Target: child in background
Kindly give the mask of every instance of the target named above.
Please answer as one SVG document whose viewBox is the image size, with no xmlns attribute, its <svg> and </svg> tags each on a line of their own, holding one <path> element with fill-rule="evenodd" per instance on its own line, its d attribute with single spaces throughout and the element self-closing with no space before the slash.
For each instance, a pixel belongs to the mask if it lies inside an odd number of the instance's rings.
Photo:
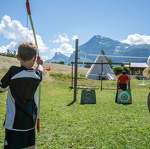
<svg viewBox="0 0 150 149">
<path fill-rule="evenodd" d="M 15 66 L 11 66 L 7 73 L 3 77 L 0 82 L 0 92 L 3 92 L 8 91 L 7 97 L 6 108 L 6 114 L 4 124 L 5 130 L 5 134 L 4 149 L 19 149 L 24 148 L 31 149 L 35 149 L 35 125 L 37 117 L 37 105 L 36 92 L 39 85 L 42 80 L 43 69 L 42 65 L 43 63 L 42 59 L 38 60 L 36 61 L 37 50 L 38 52 L 38 50 L 36 45 L 31 42 L 23 42 L 19 45 L 18 50 L 17 58 L 20 62 L 20 67 Z M 36 70 L 32 68 L 35 62 L 35 60 L 38 66 Z"/>
<path fill-rule="evenodd" d="M 129 77 L 126 72 L 127 71 L 122 71 L 122 73 L 118 76 L 117 87 L 117 91 L 115 101 L 117 104 L 117 101 L 118 89 L 121 89 L 125 91 L 127 90 L 127 82 L 128 84 L 128 88 L 130 91 L 130 82 Z"/>
<path fill-rule="evenodd" d="M 118 89 L 127 90 L 127 82 L 128 84 L 128 88 L 130 91 L 130 82 L 129 77 L 126 72 L 127 71 L 124 71 L 118 76 L 117 89 L 118 92 Z"/>
</svg>

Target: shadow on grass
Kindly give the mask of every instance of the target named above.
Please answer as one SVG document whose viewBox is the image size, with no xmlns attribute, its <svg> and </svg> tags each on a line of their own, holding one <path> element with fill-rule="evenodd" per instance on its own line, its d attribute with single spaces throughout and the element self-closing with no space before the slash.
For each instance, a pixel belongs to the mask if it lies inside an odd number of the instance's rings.
<svg viewBox="0 0 150 149">
<path fill-rule="evenodd" d="M 77 101 L 75 100 L 73 101 L 66 106 L 69 106 L 75 103 Z"/>
<path fill-rule="evenodd" d="M 131 105 L 133 103 L 117 103 L 116 101 L 116 104 L 124 105 L 128 106 L 126 105 Z"/>
</svg>

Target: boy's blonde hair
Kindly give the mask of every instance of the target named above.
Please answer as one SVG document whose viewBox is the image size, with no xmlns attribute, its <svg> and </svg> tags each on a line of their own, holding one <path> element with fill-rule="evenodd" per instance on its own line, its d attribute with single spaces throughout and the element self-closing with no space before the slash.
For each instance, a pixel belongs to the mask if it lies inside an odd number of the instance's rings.
<svg viewBox="0 0 150 149">
<path fill-rule="evenodd" d="M 37 51 L 38 51 L 37 47 L 34 43 L 30 42 L 23 42 L 19 45 L 18 50 L 18 55 L 20 59 L 24 61 L 28 61 L 32 59 L 33 57 L 37 55 Z"/>
</svg>

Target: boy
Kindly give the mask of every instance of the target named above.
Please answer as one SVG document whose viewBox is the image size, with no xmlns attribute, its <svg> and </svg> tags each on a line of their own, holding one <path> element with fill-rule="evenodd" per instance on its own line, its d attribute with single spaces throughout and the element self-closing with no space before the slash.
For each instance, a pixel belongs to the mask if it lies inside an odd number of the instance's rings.
<svg viewBox="0 0 150 149">
<path fill-rule="evenodd" d="M 118 76 L 117 87 L 117 91 L 115 101 L 117 104 L 117 99 L 118 89 L 121 89 L 125 91 L 126 89 L 127 91 L 127 82 L 128 84 L 128 88 L 130 91 L 130 82 L 129 77 L 126 72 L 127 71 L 122 71 L 122 73 Z"/>
<path fill-rule="evenodd" d="M 130 84 L 129 77 L 126 72 L 127 71 L 123 71 L 122 74 L 121 73 L 118 77 L 117 88 L 117 92 L 119 88 L 123 90 L 127 90 L 127 82 L 128 84 L 128 88 L 130 91 Z"/>
<path fill-rule="evenodd" d="M 19 45 L 18 50 L 17 59 L 20 61 L 21 67 L 11 66 L 7 73 L 3 77 L 0 82 L 0 92 L 8 91 L 6 106 L 6 114 L 4 124 L 5 130 L 5 134 L 4 149 L 20 149 L 24 148 L 31 149 L 35 149 L 35 124 L 37 116 L 37 106 L 36 91 L 40 82 L 41 82 L 42 78 L 43 67 L 42 66 L 43 62 L 42 59 L 36 61 L 37 49 L 38 50 L 36 45 L 30 42 L 23 42 Z M 34 65 L 35 61 L 37 62 L 38 66 L 38 68 L 34 70 L 32 67 Z"/>
</svg>

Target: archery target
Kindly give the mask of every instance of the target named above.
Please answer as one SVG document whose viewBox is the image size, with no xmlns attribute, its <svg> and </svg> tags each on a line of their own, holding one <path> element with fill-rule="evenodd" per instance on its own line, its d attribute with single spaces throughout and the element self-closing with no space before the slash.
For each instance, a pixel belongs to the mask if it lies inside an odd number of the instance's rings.
<svg viewBox="0 0 150 149">
<path fill-rule="evenodd" d="M 90 91 L 88 91 L 84 93 L 84 99 L 90 101 L 88 100 L 92 100 L 94 96 L 92 92 Z"/>
<path fill-rule="evenodd" d="M 118 93 L 118 97 L 117 98 L 119 103 L 132 103 L 131 93 L 130 90 L 122 91 L 121 89 Z"/>
<path fill-rule="evenodd" d="M 81 104 L 96 104 L 96 99 L 95 90 L 93 89 L 84 89 L 83 91 L 82 89 L 81 100 Z"/>
</svg>

